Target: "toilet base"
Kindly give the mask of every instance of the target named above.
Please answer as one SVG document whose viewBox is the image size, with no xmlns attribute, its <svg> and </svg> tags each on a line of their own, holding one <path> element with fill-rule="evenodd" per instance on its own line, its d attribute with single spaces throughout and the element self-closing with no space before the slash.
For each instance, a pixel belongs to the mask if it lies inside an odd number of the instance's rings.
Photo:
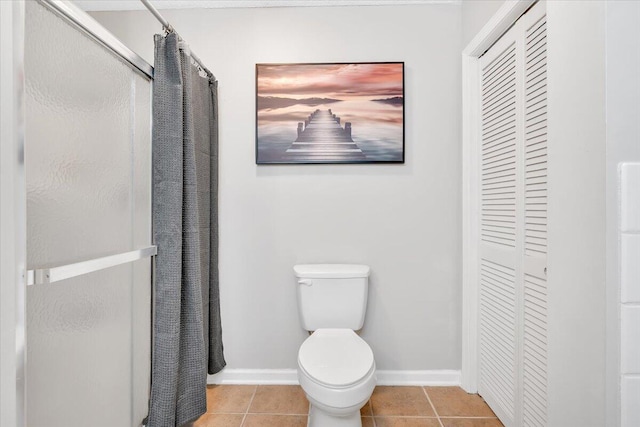
<svg viewBox="0 0 640 427">
<path fill-rule="evenodd" d="M 308 423 L 308 427 L 362 427 L 360 411 L 359 407 L 354 411 L 341 416 L 335 416 L 311 404 L 310 409 Z"/>
</svg>

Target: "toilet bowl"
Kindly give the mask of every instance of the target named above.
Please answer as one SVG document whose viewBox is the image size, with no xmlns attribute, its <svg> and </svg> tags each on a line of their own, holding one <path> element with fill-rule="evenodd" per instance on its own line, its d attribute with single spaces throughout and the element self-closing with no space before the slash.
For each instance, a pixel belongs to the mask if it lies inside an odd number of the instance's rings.
<svg viewBox="0 0 640 427">
<path fill-rule="evenodd" d="M 370 398 L 376 383 L 376 371 L 373 353 L 367 343 L 351 329 L 330 328 L 317 330 L 303 342 L 298 353 L 298 380 L 311 405 L 308 427 L 361 427 L 360 410 Z"/>
</svg>

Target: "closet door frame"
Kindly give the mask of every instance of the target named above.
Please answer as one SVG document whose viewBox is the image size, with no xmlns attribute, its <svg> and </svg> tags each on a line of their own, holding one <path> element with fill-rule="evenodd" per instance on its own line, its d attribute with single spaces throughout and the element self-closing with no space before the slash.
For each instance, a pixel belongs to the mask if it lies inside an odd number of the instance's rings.
<svg viewBox="0 0 640 427">
<path fill-rule="evenodd" d="M 479 257 L 480 209 L 480 178 L 481 104 L 481 74 L 479 58 L 538 0 L 520 0 L 518 1 L 506 1 L 491 19 L 465 48 L 462 53 L 463 139 L 462 144 L 462 237 L 463 296 L 462 317 L 462 357 L 461 388 L 470 393 L 477 393 L 479 368 L 478 339 Z"/>
</svg>

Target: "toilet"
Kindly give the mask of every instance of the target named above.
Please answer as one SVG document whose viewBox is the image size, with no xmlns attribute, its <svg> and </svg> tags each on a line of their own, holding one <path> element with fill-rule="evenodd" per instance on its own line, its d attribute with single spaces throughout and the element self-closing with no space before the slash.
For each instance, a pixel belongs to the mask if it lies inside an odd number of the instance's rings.
<svg viewBox="0 0 640 427">
<path fill-rule="evenodd" d="M 369 267 L 365 265 L 335 264 L 307 264 L 294 266 L 294 272 L 297 278 L 297 299 L 302 328 L 313 333 L 301 344 L 298 354 L 298 380 L 310 403 L 308 427 L 361 427 L 360 410 L 370 398 L 376 384 L 376 371 L 373 353 L 368 344 L 354 332 L 363 327 L 367 304 Z"/>
</svg>

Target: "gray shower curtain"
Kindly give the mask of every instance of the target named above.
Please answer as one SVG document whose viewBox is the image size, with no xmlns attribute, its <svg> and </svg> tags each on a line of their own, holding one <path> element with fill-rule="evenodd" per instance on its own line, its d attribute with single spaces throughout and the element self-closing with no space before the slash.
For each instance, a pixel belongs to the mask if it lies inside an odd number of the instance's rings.
<svg viewBox="0 0 640 427">
<path fill-rule="evenodd" d="M 225 366 L 221 334 L 218 270 L 217 185 L 218 168 L 217 97 L 217 82 L 201 75 L 197 66 L 193 65 L 188 48 L 173 34 L 155 36 L 155 69 L 153 87 L 153 233 L 158 252 L 155 261 L 154 309 L 151 390 L 147 427 L 173 427 L 192 422 L 206 411 L 206 387 L 207 373 L 216 373 Z"/>
</svg>

